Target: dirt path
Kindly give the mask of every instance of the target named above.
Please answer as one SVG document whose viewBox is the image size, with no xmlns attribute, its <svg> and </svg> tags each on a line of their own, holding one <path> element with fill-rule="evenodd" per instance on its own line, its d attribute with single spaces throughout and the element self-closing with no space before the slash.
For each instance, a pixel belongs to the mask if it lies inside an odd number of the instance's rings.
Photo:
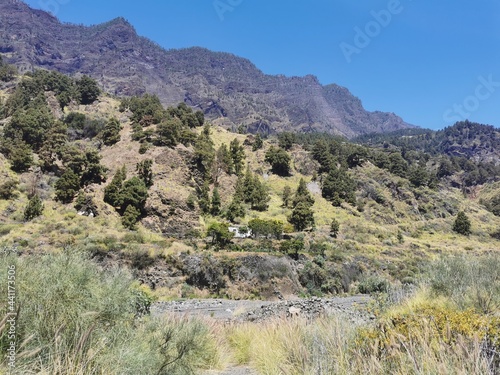
<svg viewBox="0 0 500 375">
<path fill-rule="evenodd" d="M 281 316 L 289 316 L 291 311 L 298 315 L 310 318 L 314 318 L 320 316 L 340 313 L 345 314 L 350 318 L 354 320 L 368 320 L 370 317 L 365 308 L 370 299 L 368 296 L 352 296 L 348 297 L 322 298 L 301 299 L 277 302 L 244 300 L 237 301 L 220 299 L 204 300 L 187 300 L 163 302 L 155 303 L 152 308 L 152 314 L 156 316 L 171 313 L 188 317 L 196 316 L 209 317 L 220 320 L 253 321 L 261 321 L 269 318 Z"/>
<path fill-rule="evenodd" d="M 201 374 L 203 375 L 257 375 L 259 374 L 249 367 L 242 367 L 238 366 L 240 367 L 232 367 L 227 369 L 223 371 L 208 371 Z"/>
<path fill-rule="evenodd" d="M 369 321 L 374 318 L 366 309 L 367 305 L 371 299 L 367 296 L 361 296 L 301 299 L 274 302 L 270 301 L 261 301 L 243 300 L 239 301 L 216 299 L 171 301 L 154 303 L 151 310 L 153 315 L 160 316 L 166 314 L 175 314 L 179 316 L 190 317 L 200 316 L 220 320 L 238 322 L 261 322 L 274 317 L 289 317 L 294 314 L 308 318 L 315 318 L 320 316 L 340 314 L 346 319 L 356 323 Z M 213 370 L 204 372 L 200 375 L 259 375 L 256 371 L 246 366 L 234 366 L 221 371 Z"/>
</svg>

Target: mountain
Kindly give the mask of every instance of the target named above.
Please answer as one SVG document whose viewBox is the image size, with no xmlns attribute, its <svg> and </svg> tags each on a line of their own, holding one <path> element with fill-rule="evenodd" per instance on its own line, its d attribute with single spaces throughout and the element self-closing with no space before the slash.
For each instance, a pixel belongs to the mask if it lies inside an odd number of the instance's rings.
<svg viewBox="0 0 500 375">
<path fill-rule="evenodd" d="M 386 132 L 412 127 L 393 113 L 369 112 L 364 109 L 360 100 L 352 95 L 347 89 L 334 84 L 322 86 L 315 76 L 292 77 L 266 75 L 248 60 L 228 53 L 213 52 L 199 47 L 176 50 L 166 50 L 146 38 L 138 36 L 134 28 L 123 17 L 91 27 L 61 23 L 58 19 L 43 11 L 32 9 L 23 2 L 16 0 L 0 0 L 0 51 L 9 63 L 16 64 L 22 73 L 37 68 L 53 69 L 67 74 L 87 74 L 98 80 L 105 90 L 116 95 L 139 95 L 147 92 L 155 94 L 167 105 L 183 101 L 192 106 L 201 109 L 209 119 L 227 128 L 235 128 L 242 124 L 250 131 L 268 133 L 278 131 L 324 132 L 341 135 L 351 138 L 358 135 L 376 132 Z"/>
</svg>

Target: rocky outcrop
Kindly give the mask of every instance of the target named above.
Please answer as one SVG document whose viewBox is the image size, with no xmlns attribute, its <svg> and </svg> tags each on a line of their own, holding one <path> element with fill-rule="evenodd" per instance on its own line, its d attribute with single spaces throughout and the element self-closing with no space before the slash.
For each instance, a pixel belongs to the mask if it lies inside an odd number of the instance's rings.
<svg viewBox="0 0 500 375">
<path fill-rule="evenodd" d="M 17 65 L 22 72 L 38 68 L 54 69 L 70 75 L 87 74 L 98 80 L 106 91 L 118 95 L 139 95 L 146 92 L 158 95 L 164 104 L 169 105 L 184 102 L 203 111 L 208 118 L 228 128 L 234 128 L 242 123 L 251 132 L 269 133 L 279 131 L 325 132 L 350 137 L 371 132 L 384 132 L 410 127 L 402 119 L 391 113 L 369 112 L 364 109 L 359 99 L 355 97 L 345 88 L 335 85 L 322 86 L 315 76 L 293 77 L 265 75 L 248 60 L 226 53 L 213 52 L 202 48 L 190 48 L 178 50 L 165 50 L 148 39 L 138 36 L 132 25 L 122 18 L 117 18 L 106 23 L 89 27 L 61 23 L 54 17 L 42 11 L 31 9 L 21 1 L 0 0 L 0 51 L 9 62 Z"/>
</svg>

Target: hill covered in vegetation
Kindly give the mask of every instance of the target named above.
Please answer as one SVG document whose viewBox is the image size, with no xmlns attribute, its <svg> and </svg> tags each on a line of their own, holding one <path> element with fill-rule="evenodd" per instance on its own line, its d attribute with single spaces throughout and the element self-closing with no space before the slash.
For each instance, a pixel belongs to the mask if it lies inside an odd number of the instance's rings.
<svg viewBox="0 0 500 375">
<path fill-rule="evenodd" d="M 224 367 L 224 361 L 250 364 L 264 373 L 305 373 L 320 368 L 347 374 L 371 370 L 380 374 L 411 367 L 410 363 L 426 357 L 428 366 L 437 365 L 479 374 L 498 367 L 498 258 L 500 223 L 497 210 L 500 199 L 499 167 L 495 160 L 482 157 L 482 151 L 497 152 L 493 128 L 465 122 L 443 131 L 451 142 L 472 149 L 471 157 L 457 156 L 440 143 L 414 133 L 415 145 L 401 144 L 396 136 L 365 145 L 323 133 L 282 133 L 277 136 L 232 132 L 208 122 L 203 112 L 182 103 L 165 107 L 154 94 L 119 98 L 102 92 L 95 80 L 87 76 L 75 78 L 44 69 L 23 75 L 1 62 L 0 224 L 2 273 L 14 262 L 19 270 L 19 296 L 22 307 L 17 316 L 23 327 L 18 365 L 21 371 L 53 373 L 128 373 L 186 373 L 195 368 Z M 147 314 L 152 301 L 192 297 L 218 297 L 236 299 L 284 299 L 359 293 L 376 295 L 371 324 L 349 328 L 332 319 L 314 322 L 314 329 L 302 322 L 270 322 L 261 328 L 279 352 L 282 363 L 273 362 L 251 324 L 222 329 L 204 322 L 155 320 Z M 322 333 L 324 325 L 335 328 L 342 340 L 335 343 Z M 289 349 L 318 354 L 299 360 L 289 353 Z M 333 364 L 321 350 L 345 355 Z M 42 310 L 34 302 L 42 297 L 55 303 Z M 425 319 L 435 319 L 436 327 L 421 329 Z M 7 353 L 7 331 L 2 331 L 2 353 Z M 489 132 L 487 148 L 481 146 L 482 132 Z M 51 285 L 43 293 L 31 285 Z M 436 345 L 429 345 L 425 335 L 434 336 Z M 304 341 L 293 343 L 293 331 Z"/>
</svg>

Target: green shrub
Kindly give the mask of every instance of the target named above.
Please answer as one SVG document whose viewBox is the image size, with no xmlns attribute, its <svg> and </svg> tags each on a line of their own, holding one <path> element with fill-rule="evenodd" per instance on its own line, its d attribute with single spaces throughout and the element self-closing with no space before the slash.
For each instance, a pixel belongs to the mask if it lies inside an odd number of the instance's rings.
<svg viewBox="0 0 500 375">
<path fill-rule="evenodd" d="M 491 313 L 500 309 L 500 256 L 496 254 L 481 256 L 469 256 L 445 258 L 433 264 L 428 273 L 428 279 L 432 292 L 436 295 L 441 295 L 451 298 L 460 308 L 471 308 L 483 313 Z"/>
<path fill-rule="evenodd" d="M 148 313 L 152 300 L 151 295 L 132 281 L 130 274 L 117 269 L 103 271 L 83 254 L 73 250 L 65 250 L 62 254 L 24 257 L 17 257 L 13 252 L 1 252 L 0 257 L 0 279 L 7 280 L 9 267 L 15 267 L 16 285 L 16 303 L 20 308 L 16 320 L 18 349 L 15 373 L 24 374 L 38 373 L 51 374 L 120 374 L 126 375 L 145 374 L 191 374 L 198 368 L 207 368 L 217 363 L 217 348 L 207 327 L 197 321 L 170 318 L 159 320 L 141 316 Z M 5 324 L 0 322 L 0 373 L 6 373 L 5 358 L 10 342 Z M 0 294 L 7 296 L 7 283 L 0 283 Z M 6 316 L 8 305 L 3 303 L 0 307 L 0 316 Z"/>
<path fill-rule="evenodd" d="M 471 234 L 471 223 L 467 215 L 462 211 L 460 211 L 457 215 L 457 217 L 453 225 L 453 229 L 456 233 L 461 234 L 467 236 Z"/>
<path fill-rule="evenodd" d="M 14 192 L 18 185 L 18 182 L 17 182 L 13 180 L 7 180 L 7 181 L 0 185 L 0 199 L 8 200 L 14 196 Z"/>
<path fill-rule="evenodd" d="M 29 200 L 28 204 L 25 209 L 24 214 L 24 220 L 29 221 L 41 215 L 42 215 L 44 207 L 43 203 L 39 196 L 36 194 Z"/>
<path fill-rule="evenodd" d="M 358 291 L 363 294 L 383 293 L 387 292 L 388 288 L 389 288 L 389 284 L 387 280 L 377 275 L 371 275 L 361 280 L 358 286 Z"/>
</svg>

